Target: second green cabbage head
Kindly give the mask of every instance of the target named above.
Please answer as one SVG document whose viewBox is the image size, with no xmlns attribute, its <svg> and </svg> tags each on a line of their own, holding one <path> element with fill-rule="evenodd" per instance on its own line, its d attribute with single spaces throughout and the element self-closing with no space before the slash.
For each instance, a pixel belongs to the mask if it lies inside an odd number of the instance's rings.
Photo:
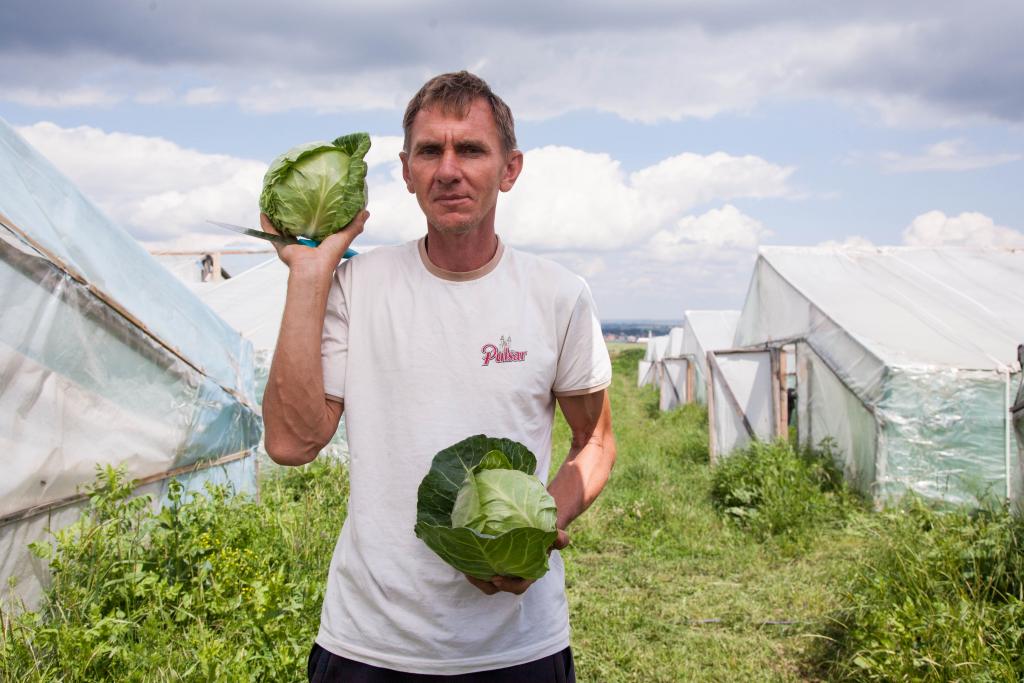
<svg viewBox="0 0 1024 683">
<path fill-rule="evenodd" d="M 524 445 L 511 440 L 478 435 L 459 442 L 437 453 L 418 490 L 416 534 L 442 559 L 457 570 L 485 581 L 497 575 L 536 579 L 548 572 L 548 553 L 557 536 L 555 501 L 535 474 L 536 458 Z"/>
</svg>

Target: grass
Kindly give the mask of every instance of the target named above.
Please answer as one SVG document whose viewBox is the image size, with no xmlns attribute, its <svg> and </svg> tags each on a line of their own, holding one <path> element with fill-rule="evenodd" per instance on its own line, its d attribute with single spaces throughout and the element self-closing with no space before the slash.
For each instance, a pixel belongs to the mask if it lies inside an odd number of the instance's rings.
<svg viewBox="0 0 1024 683">
<path fill-rule="evenodd" d="M 564 551 L 578 678 L 582 683 L 709 681 L 932 680 L 1008 681 L 1024 679 L 1024 522 L 1002 507 L 976 513 L 932 510 L 918 500 L 885 514 L 870 513 L 847 493 L 822 453 L 795 450 L 786 443 L 756 444 L 713 470 L 707 464 L 706 414 L 697 405 L 661 414 L 655 389 L 635 387 L 640 348 L 614 347 L 615 378 L 611 393 L 619 458 L 606 491 L 570 529 L 572 545 Z M 44 609 L 18 616 L 4 615 L 0 641 L 0 681 L 303 681 L 305 658 L 316 630 L 328 563 L 348 499 L 344 467 L 324 459 L 305 468 L 274 471 L 262 481 L 260 502 L 230 497 L 218 488 L 154 515 L 128 497 L 129 487 L 109 470 L 98 479 L 89 517 L 60 535 L 50 560 L 56 577 Z M 556 456 L 569 450 L 569 430 L 558 416 L 554 435 Z"/>
<path fill-rule="evenodd" d="M 822 657 L 832 678 L 839 680 L 978 681 L 1024 681 L 1024 519 L 999 505 L 976 511 L 933 509 L 917 498 L 909 498 L 901 507 L 859 520 L 860 533 L 868 540 L 864 561 L 853 566 L 841 590 L 843 608 L 836 616 L 834 647 Z"/>
<path fill-rule="evenodd" d="M 811 537 L 799 558 L 761 542 L 712 505 L 713 473 L 708 466 L 706 416 L 699 405 L 659 414 L 657 392 L 652 388 L 635 388 L 638 351 L 616 355 L 612 405 L 619 457 L 609 485 L 590 510 L 571 527 L 572 545 L 565 552 L 574 646 L 580 681 L 785 681 L 815 679 L 811 654 L 838 603 L 830 584 L 856 548 L 857 540 L 831 528 Z M 568 444 L 569 431 L 561 421 L 556 430 L 556 453 Z"/>
</svg>

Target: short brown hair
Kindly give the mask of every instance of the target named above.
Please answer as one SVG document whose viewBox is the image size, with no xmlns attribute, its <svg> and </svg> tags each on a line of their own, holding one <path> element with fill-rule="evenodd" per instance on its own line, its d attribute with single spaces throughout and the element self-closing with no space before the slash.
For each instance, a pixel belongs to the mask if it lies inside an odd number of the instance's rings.
<svg viewBox="0 0 1024 683">
<path fill-rule="evenodd" d="M 477 99 L 483 99 L 489 104 L 505 153 L 516 149 L 516 142 L 513 116 L 507 104 L 491 90 L 485 81 L 474 74 L 464 71 L 441 74 L 427 81 L 410 101 L 403 117 L 404 138 L 403 149 L 408 152 L 412 125 L 418 112 L 427 107 L 438 106 L 444 113 L 452 113 L 463 117 L 467 115 L 472 104 Z"/>
</svg>

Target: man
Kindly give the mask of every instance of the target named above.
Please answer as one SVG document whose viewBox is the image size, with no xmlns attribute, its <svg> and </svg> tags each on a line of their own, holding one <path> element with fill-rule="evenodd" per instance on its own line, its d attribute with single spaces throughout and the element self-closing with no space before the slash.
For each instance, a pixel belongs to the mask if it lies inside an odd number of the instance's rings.
<svg viewBox="0 0 1024 683">
<path fill-rule="evenodd" d="M 310 681 L 445 681 L 537 682 L 574 680 L 562 562 L 557 550 L 568 545 L 567 525 L 588 507 L 606 483 L 616 454 L 607 395 L 612 370 L 586 283 L 556 264 L 506 247 L 495 233 L 497 193 L 511 190 L 523 166 L 509 109 L 479 78 L 461 71 L 432 78 L 410 102 L 404 120 L 403 177 L 426 217 L 427 235 L 414 243 L 372 250 L 338 266 L 345 250 L 366 225 L 367 211 L 315 249 L 297 246 L 282 247 L 279 254 L 290 269 L 286 308 L 264 400 L 267 453 L 280 464 L 297 465 L 311 461 L 333 435 L 344 412 L 350 449 L 350 496 L 347 517 L 332 559 L 319 632 L 309 662 Z M 571 450 L 548 488 L 556 503 L 558 537 L 550 556 L 551 571 L 535 582 L 501 575 L 485 581 L 462 575 L 438 558 L 414 534 L 418 486 L 437 451 L 478 432 L 519 441 L 538 456 L 537 475 L 545 480 L 551 460 L 551 427 L 556 400 L 573 431 Z"/>
</svg>

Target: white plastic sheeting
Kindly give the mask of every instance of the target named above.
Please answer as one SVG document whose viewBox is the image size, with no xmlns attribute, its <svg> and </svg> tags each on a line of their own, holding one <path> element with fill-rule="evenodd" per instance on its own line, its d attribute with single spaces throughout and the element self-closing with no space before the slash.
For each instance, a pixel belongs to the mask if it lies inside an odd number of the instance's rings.
<svg viewBox="0 0 1024 683">
<path fill-rule="evenodd" d="M 732 349 L 737 324 L 741 313 L 734 310 L 686 310 L 683 329 L 682 355 L 691 359 L 694 364 L 694 382 L 693 395 L 695 400 L 702 404 L 707 404 L 707 393 L 706 389 L 708 373 L 707 360 L 707 351 Z"/>
<path fill-rule="evenodd" d="M 662 412 L 672 410 L 686 403 L 687 397 L 687 379 L 689 360 L 681 357 L 671 358 L 666 357 L 662 362 L 662 375 L 660 387 L 659 408 Z"/>
<path fill-rule="evenodd" d="M 653 383 L 655 374 L 655 365 L 652 361 L 640 360 L 638 367 L 638 387 L 642 387 Z"/>
<path fill-rule="evenodd" d="M 0 581 L 15 578 L 17 595 L 31 604 L 45 577 L 32 570 L 23 542 L 37 539 L 48 524 L 64 522 L 69 513 L 59 508 L 93 480 L 97 463 L 124 466 L 130 479 L 158 478 L 173 470 L 183 472 L 217 460 L 226 464 L 218 471 L 197 475 L 198 479 L 228 475 L 239 489 L 253 486 L 252 466 L 242 461 L 259 439 L 261 427 L 253 399 L 252 347 L 84 197 L 68 180 L 0 119 L 0 296 L 4 305 L 0 324 L 0 459 L 4 474 L 0 482 Z"/>
<path fill-rule="evenodd" d="M 975 504 L 983 494 L 1019 496 L 1017 452 L 1008 444 L 1006 386 L 1020 382 L 1015 348 L 1024 334 L 1024 251 L 1004 249 L 904 248 L 867 249 L 801 248 L 762 248 L 735 336 L 736 348 L 779 346 L 789 341 L 805 344 L 811 387 L 798 386 L 800 431 L 812 443 L 828 435 L 839 441 L 836 455 L 863 491 L 882 505 L 909 490 L 952 502 Z M 864 411 L 852 407 L 854 398 Z"/>
<path fill-rule="evenodd" d="M 858 490 L 870 491 L 876 478 L 874 453 L 877 447 L 878 431 L 875 418 L 809 345 L 801 342 L 797 346 L 797 359 L 798 413 L 807 417 L 798 422 L 798 438 L 802 444 L 818 445 L 825 439 L 831 440 L 835 452 L 849 455 L 841 460 L 845 480 Z"/>
<path fill-rule="evenodd" d="M 682 357 L 683 349 L 684 329 L 681 327 L 672 327 L 668 335 L 668 339 L 665 346 L 663 358 L 677 358 Z"/>
<path fill-rule="evenodd" d="M 669 411 L 686 402 L 686 385 L 687 363 L 685 358 L 682 354 L 683 344 L 683 327 L 675 327 L 670 330 L 661 361 L 659 375 L 659 407 L 661 411 Z"/>
<path fill-rule="evenodd" d="M 668 348 L 669 336 L 663 335 L 650 338 L 647 344 L 644 357 L 640 362 L 638 370 L 638 382 L 641 387 L 651 383 L 660 388 L 662 368 L 661 363 Z"/>
<path fill-rule="evenodd" d="M 287 289 L 288 269 L 277 257 L 274 257 L 229 279 L 196 290 L 199 297 L 232 327 L 251 342 L 256 352 L 272 353 L 276 344 L 284 308 Z"/>
<path fill-rule="evenodd" d="M 709 413 L 710 455 L 713 462 L 736 449 L 745 447 L 755 438 L 762 441 L 770 441 L 775 437 L 776 412 L 773 388 L 771 352 L 733 352 L 723 353 L 709 352 L 708 359 L 712 394 L 709 403 Z"/>
</svg>

